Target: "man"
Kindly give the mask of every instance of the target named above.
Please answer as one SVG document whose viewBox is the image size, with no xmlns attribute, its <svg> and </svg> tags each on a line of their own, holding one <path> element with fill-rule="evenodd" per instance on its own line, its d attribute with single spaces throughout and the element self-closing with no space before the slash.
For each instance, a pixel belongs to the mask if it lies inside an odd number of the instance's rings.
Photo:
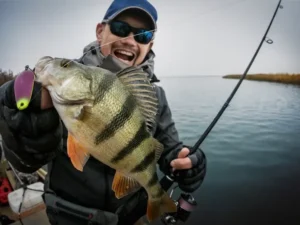
<svg viewBox="0 0 300 225">
<path fill-rule="evenodd" d="M 28 109 L 21 111 L 16 110 L 13 94 L 13 81 L 2 86 L 0 90 L 2 119 L 0 131 L 3 137 L 4 150 L 6 157 L 12 164 L 17 169 L 23 172 L 33 172 L 42 166 L 48 163 L 48 174 L 45 183 L 45 200 L 48 216 L 51 224 L 87 224 L 87 220 L 92 224 L 121 224 L 125 223 L 114 214 L 118 208 L 125 203 L 129 196 L 119 200 L 115 198 L 111 186 L 115 171 L 107 166 L 92 158 L 87 163 L 82 173 L 74 169 L 66 152 L 67 131 L 60 120 L 56 111 L 52 108 L 41 110 L 40 105 L 44 104 L 45 92 L 40 90 L 40 84 L 35 83 L 34 90 L 34 98 Z M 104 16 L 103 21 L 96 26 L 96 33 L 97 41 L 93 42 L 84 48 L 84 56 L 76 61 L 87 65 L 98 66 L 116 72 L 125 67 L 134 65 L 142 67 L 149 74 L 149 78 L 152 83 L 159 81 L 154 74 L 154 65 L 153 60 L 155 56 L 152 49 L 156 27 L 157 15 L 156 9 L 146 0 L 114 0 Z M 189 155 L 189 150 L 178 140 L 178 136 L 165 95 L 164 91 L 161 87 L 154 85 L 158 96 L 160 105 L 155 128 L 153 134 L 164 146 L 164 151 L 158 163 L 161 171 L 165 174 L 169 174 L 174 170 L 179 171 L 181 177 L 177 181 L 181 189 L 188 192 L 193 192 L 198 188 L 204 179 L 206 166 L 205 156 L 200 149 L 193 154 Z M 140 36 L 135 34 L 143 32 Z"/>
</svg>

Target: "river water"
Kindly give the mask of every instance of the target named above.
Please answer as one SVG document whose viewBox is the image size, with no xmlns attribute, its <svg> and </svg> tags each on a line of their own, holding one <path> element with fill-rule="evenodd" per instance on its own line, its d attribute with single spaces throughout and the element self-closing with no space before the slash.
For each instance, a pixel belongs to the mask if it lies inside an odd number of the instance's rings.
<svg viewBox="0 0 300 225">
<path fill-rule="evenodd" d="M 194 195 L 198 203 L 198 207 L 185 224 L 209 224 L 252 225 L 256 224 L 271 225 L 283 225 L 300 224 L 300 86 L 244 80 L 238 91 L 225 112 L 201 146 L 207 155 L 208 161 L 208 169 L 206 178 L 202 186 Z M 186 144 L 193 145 L 211 122 L 230 94 L 238 80 L 226 79 L 219 77 L 189 77 L 187 78 L 161 78 L 161 85 L 165 89 L 175 122 L 181 138 Z"/>
<path fill-rule="evenodd" d="M 208 169 L 206 178 L 201 188 L 193 194 L 198 203 L 196 210 L 185 224 L 190 225 L 196 224 L 209 225 L 213 224 L 248 225 L 289 225 L 300 225 L 300 86 L 261 82 L 244 80 L 225 112 L 201 146 L 207 155 L 208 163 Z M 191 77 L 187 78 L 161 78 L 160 85 L 164 87 L 179 134 L 184 143 L 188 145 L 193 145 L 211 122 L 226 100 L 236 84 L 239 80 L 223 79 L 219 77 Z M 178 197 L 177 191 L 173 197 Z"/>
</svg>

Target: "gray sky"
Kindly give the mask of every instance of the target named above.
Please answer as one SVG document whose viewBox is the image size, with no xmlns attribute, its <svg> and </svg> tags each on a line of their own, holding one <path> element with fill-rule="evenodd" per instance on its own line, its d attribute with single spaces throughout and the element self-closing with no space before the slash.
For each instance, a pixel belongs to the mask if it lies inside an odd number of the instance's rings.
<svg viewBox="0 0 300 225">
<path fill-rule="evenodd" d="M 155 71 L 158 76 L 221 75 L 232 73 L 243 73 L 252 57 L 267 27 L 277 5 L 278 0 L 188 0 L 184 1 L 174 0 L 149 0 L 156 6 L 158 13 L 158 31 L 155 42 L 154 49 L 156 54 Z M 38 58 L 47 55 L 59 57 L 77 58 L 81 56 L 83 47 L 95 39 L 95 26 L 100 21 L 112 0 L 0 0 L 0 50 L 1 54 L 0 63 L 0 68 L 7 70 L 11 69 L 15 73 L 21 72 L 27 64 L 33 67 Z M 293 73 L 300 73 L 300 47 L 299 43 L 300 37 L 300 0 L 282 0 L 283 9 L 279 10 L 268 36 L 275 42 L 271 45 L 264 44 L 249 73 L 261 72 L 266 73 L 286 72 Z"/>
</svg>

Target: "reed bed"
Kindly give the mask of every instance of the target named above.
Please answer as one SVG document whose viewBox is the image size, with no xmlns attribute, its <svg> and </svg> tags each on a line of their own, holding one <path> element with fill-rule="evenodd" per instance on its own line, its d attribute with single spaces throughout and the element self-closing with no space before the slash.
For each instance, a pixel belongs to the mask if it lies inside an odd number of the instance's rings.
<svg viewBox="0 0 300 225">
<path fill-rule="evenodd" d="M 300 85 L 300 74 L 279 73 L 278 73 L 274 74 L 250 74 L 246 75 L 245 79 L 247 80 L 262 81 L 273 82 L 289 84 L 295 84 Z M 223 76 L 223 78 L 228 79 L 240 79 L 242 75 L 240 74 L 231 74 Z"/>
<path fill-rule="evenodd" d="M 1 86 L 8 81 L 13 80 L 11 79 L 15 79 L 14 78 L 13 72 L 9 70 L 10 71 L 3 71 L 1 68 L 0 71 L 0 86 Z"/>
</svg>

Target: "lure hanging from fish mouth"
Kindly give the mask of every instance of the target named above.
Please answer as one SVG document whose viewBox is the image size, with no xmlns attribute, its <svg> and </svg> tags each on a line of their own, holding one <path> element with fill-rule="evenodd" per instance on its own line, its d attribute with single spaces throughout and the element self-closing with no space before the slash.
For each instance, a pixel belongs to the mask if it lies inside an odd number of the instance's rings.
<svg viewBox="0 0 300 225">
<path fill-rule="evenodd" d="M 18 110 L 24 110 L 28 107 L 34 96 L 32 96 L 35 78 L 35 74 L 33 70 L 30 69 L 28 65 L 25 65 L 25 70 L 16 76 L 14 83 L 14 92 L 15 96 L 16 106 Z M 121 40 L 128 38 L 129 37 L 124 37 L 114 41 L 103 44 L 97 47 L 98 48 L 108 45 Z M 74 60 L 63 61 L 63 66 L 66 67 Z M 87 54 L 88 53 L 94 50 L 96 48 L 92 48 L 94 49 L 89 50 L 83 54 L 81 58 L 84 58 Z M 135 34 L 131 36 L 135 36 L 145 33 L 143 32 L 136 34 Z M 151 30 L 150 31 L 155 33 L 156 29 L 155 29 Z M 47 58 L 46 56 L 45 59 Z"/>
<path fill-rule="evenodd" d="M 264 41 L 268 43 L 268 44 L 272 44 L 273 42 L 271 39 L 267 38 L 267 35 L 275 17 L 279 8 L 283 8 L 281 5 L 281 0 L 280 0 L 270 23 L 259 45 L 259 46 L 250 62 L 243 75 L 237 84 L 227 100 L 223 106 L 214 119 L 205 131 L 200 138 L 190 150 L 191 150 L 190 154 L 193 154 L 199 147 L 208 135 L 218 121 L 221 116 L 228 106 L 243 80 L 247 74 L 257 55 Z M 23 72 L 16 78 L 15 85 L 15 95 L 17 108 L 20 110 L 23 110 L 27 108 L 31 100 L 34 81 L 35 76 L 33 71 L 27 69 Z M 163 189 L 167 190 L 171 187 L 175 180 L 173 174 L 169 175 L 171 176 L 167 175 L 162 178 L 160 183 L 162 184 Z M 136 214 L 144 213 L 143 207 L 138 207 L 132 206 L 134 210 L 129 210 L 131 215 L 132 214 L 138 215 Z M 180 218 L 175 215 L 165 215 L 168 216 L 172 216 L 176 221 Z M 137 204 L 142 204 L 143 199 L 139 199 L 142 200 Z M 180 208 L 180 201 L 178 206 Z M 103 45 L 98 47 L 101 48 Z M 144 197 L 147 198 L 147 196 Z"/>
<path fill-rule="evenodd" d="M 258 53 L 262 46 L 263 42 L 265 42 L 269 44 L 273 44 L 273 40 L 267 37 L 267 35 L 270 29 L 274 19 L 277 14 L 279 8 L 284 8 L 281 4 L 282 0 L 279 0 L 278 4 L 272 18 L 266 31 L 255 53 L 245 71 L 229 97 L 224 104 L 218 113 L 202 135 L 192 148 L 190 154 L 193 154 L 199 147 L 208 135 L 221 116 L 228 106 L 248 72 L 252 65 Z M 28 67 L 30 66 L 26 66 L 24 71 L 22 72 L 16 77 L 14 85 L 14 91 L 16 103 L 16 107 L 20 110 L 24 110 L 28 107 L 32 99 L 32 95 L 35 77 L 35 72 Z M 114 42 L 109 42 L 99 46 L 96 48 L 100 48 L 106 45 L 112 44 L 117 41 L 112 41 Z M 83 54 L 82 58 L 89 52 L 95 50 L 92 49 Z M 64 65 L 69 66 L 67 65 L 74 60 L 69 60 L 69 62 L 65 62 Z M 118 41 L 129 37 L 125 37 L 117 40 Z M 138 33 L 133 36 L 139 35 Z M 156 31 L 155 29 L 151 31 Z"/>
<path fill-rule="evenodd" d="M 22 110 L 26 109 L 29 105 L 31 101 L 33 89 L 34 84 L 35 76 L 34 72 L 30 69 L 29 70 L 29 66 L 26 66 L 24 71 L 19 74 L 16 78 L 14 82 L 14 92 L 15 96 L 16 106 L 18 110 Z"/>
</svg>

